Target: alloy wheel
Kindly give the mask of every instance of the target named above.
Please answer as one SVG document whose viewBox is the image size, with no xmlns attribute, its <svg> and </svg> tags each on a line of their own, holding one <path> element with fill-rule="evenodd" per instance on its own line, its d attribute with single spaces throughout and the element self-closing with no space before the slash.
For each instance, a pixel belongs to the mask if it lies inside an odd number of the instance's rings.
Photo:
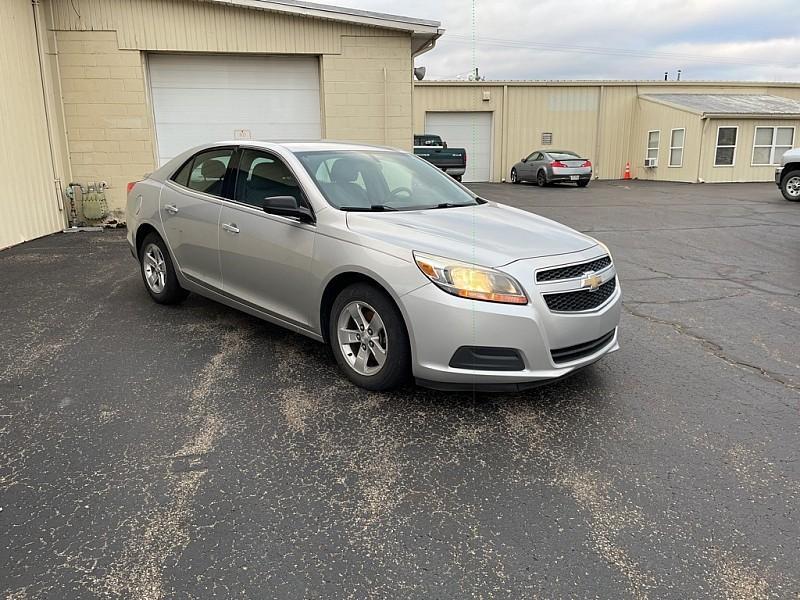
<svg viewBox="0 0 800 600">
<path fill-rule="evenodd" d="M 151 243 L 145 247 L 143 257 L 143 265 L 145 280 L 150 290 L 156 294 L 161 294 L 164 290 L 166 286 L 166 280 L 167 274 L 166 263 L 162 252 L 158 245 Z"/>
<path fill-rule="evenodd" d="M 339 314 L 337 325 L 337 335 L 340 349 L 344 358 L 352 369 L 357 373 L 364 376 L 374 375 L 382 369 L 385 363 L 388 349 L 388 336 L 383 320 L 374 308 L 366 303 L 358 301 L 348 303 Z"/>
<path fill-rule="evenodd" d="M 510 176 L 511 183 L 513 184 L 517 183 L 517 173 L 515 169 L 512 169 Z"/>
</svg>

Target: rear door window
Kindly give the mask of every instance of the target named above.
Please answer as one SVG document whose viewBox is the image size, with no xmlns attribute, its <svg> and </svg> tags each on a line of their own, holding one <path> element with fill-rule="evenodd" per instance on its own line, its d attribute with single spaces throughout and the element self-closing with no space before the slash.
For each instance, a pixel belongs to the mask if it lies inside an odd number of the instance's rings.
<svg viewBox="0 0 800 600">
<path fill-rule="evenodd" d="M 183 165 L 179 171 L 171 178 L 178 184 L 193 190 L 215 196 L 222 197 L 227 169 L 233 154 L 234 148 L 214 148 L 197 154 Z"/>
</svg>

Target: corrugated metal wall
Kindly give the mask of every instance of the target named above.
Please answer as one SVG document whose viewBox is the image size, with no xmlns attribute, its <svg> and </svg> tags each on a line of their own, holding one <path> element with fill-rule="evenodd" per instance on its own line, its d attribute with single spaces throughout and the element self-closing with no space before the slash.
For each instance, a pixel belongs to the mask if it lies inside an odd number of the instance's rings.
<svg viewBox="0 0 800 600">
<path fill-rule="evenodd" d="M 648 179 L 679 181 L 697 181 L 698 176 L 709 181 L 768 181 L 774 169 L 770 167 L 751 167 L 749 157 L 745 165 L 737 159 L 736 169 L 721 173 L 718 169 L 709 171 L 708 158 L 714 151 L 714 134 L 703 134 L 703 125 L 697 115 L 670 109 L 662 110 L 652 103 L 641 101 L 638 95 L 652 93 L 712 93 L 769 94 L 800 99 L 800 86 L 793 84 L 779 85 L 741 84 L 653 83 L 601 82 L 593 83 L 571 82 L 493 82 L 479 83 L 430 81 L 414 84 L 414 128 L 418 133 L 424 128 L 426 112 L 435 111 L 465 111 L 488 110 L 494 112 L 493 166 L 492 181 L 500 181 L 507 177 L 513 164 L 532 151 L 542 147 L 542 133 L 553 133 L 552 148 L 572 149 L 590 158 L 594 163 L 596 175 L 603 179 L 619 179 L 623 177 L 626 162 L 630 161 L 633 176 Z M 682 168 L 668 168 L 668 158 L 671 128 L 686 127 L 685 154 Z M 662 129 L 659 169 L 644 171 L 644 160 L 647 131 L 651 129 Z M 743 125 L 739 146 L 752 153 L 753 127 Z M 483 100 L 483 92 L 489 92 L 490 100 Z"/>
<path fill-rule="evenodd" d="M 638 109 L 635 114 L 636 127 L 632 142 L 632 155 L 631 168 L 633 177 L 648 180 L 687 182 L 693 183 L 698 181 L 703 123 L 699 115 L 638 98 Z M 682 167 L 669 166 L 672 129 L 685 129 Z M 656 168 L 644 167 L 649 131 L 659 130 L 659 150 Z"/>
<path fill-rule="evenodd" d="M 45 235 L 63 228 L 62 216 L 58 208 L 45 115 L 45 109 L 31 0 L 4 0 L 2 9 L 3 21 L 3 34 L 0 38 L 0 80 L 4 84 L 0 106 L 0 179 L 3 183 L 3 190 L 0 196 L 0 248 Z"/>
<path fill-rule="evenodd" d="M 755 131 L 755 127 L 795 127 L 794 147 L 800 146 L 800 120 L 780 119 L 757 120 L 749 119 L 709 119 L 703 137 L 704 152 L 700 166 L 700 177 L 708 183 L 727 182 L 774 181 L 775 166 L 752 166 Z M 714 167 L 716 148 L 717 128 L 731 126 L 738 127 L 738 131 L 734 166 Z"/>
<path fill-rule="evenodd" d="M 53 0 L 55 29 L 67 31 L 117 31 L 119 48 L 158 51 L 250 52 L 292 54 L 327 54 L 340 52 L 340 40 L 342 35 L 363 36 L 397 35 L 390 30 L 272 12 L 228 6 L 219 3 L 199 2 L 195 0 Z"/>
</svg>

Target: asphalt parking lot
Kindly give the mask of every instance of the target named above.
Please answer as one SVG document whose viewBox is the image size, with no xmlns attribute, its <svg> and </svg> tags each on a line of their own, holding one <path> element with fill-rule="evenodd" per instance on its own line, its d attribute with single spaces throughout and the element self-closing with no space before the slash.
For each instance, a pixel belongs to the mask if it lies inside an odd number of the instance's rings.
<svg viewBox="0 0 800 600">
<path fill-rule="evenodd" d="M 179 307 L 159 307 L 148 299 L 121 231 L 52 236 L 0 252 L 0 588 L 5 598 L 637 598 L 800 598 L 800 204 L 785 202 L 773 184 L 701 185 L 595 182 L 587 188 L 473 185 L 483 195 L 563 222 L 607 242 L 615 256 L 625 299 L 620 351 L 564 382 L 517 395 L 446 394 L 412 387 L 386 396 L 362 392 L 342 378 L 323 346 L 194 295 Z"/>
</svg>

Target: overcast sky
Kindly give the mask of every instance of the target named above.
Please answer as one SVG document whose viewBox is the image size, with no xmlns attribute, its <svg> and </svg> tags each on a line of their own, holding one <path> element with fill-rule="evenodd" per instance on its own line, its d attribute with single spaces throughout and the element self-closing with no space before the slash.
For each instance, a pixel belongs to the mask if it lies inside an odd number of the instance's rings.
<svg viewBox="0 0 800 600">
<path fill-rule="evenodd" d="M 437 20 L 447 32 L 434 50 L 417 59 L 417 64 L 429 67 L 426 79 L 465 78 L 475 63 L 487 79 L 663 79 L 664 71 L 676 72 L 680 68 L 685 79 L 800 81 L 800 0 L 475 0 L 475 34 L 478 39 L 473 51 L 473 0 L 319 0 L 331 4 Z"/>
</svg>

